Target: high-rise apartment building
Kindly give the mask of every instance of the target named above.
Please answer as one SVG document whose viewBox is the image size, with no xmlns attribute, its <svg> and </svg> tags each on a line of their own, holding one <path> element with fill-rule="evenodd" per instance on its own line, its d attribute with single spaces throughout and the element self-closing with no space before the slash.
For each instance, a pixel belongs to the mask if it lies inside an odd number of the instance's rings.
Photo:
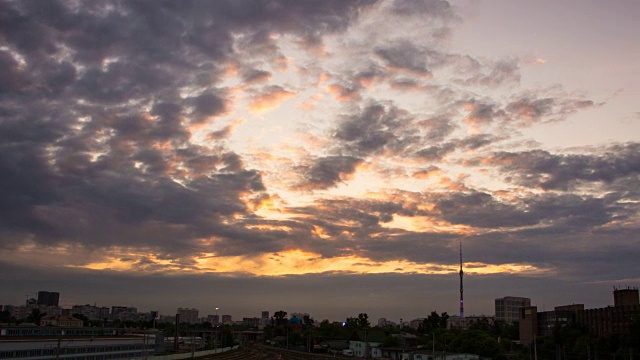
<svg viewBox="0 0 640 360">
<path fill-rule="evenodd" d="M 578 323 L 585 325 L 592 334 L 599 336 L 609 336 L 617 334 L 630 334 L 632 331 L 632 324 L 635 318 L 640 311 L 639 291 L 636 287 L 624 289 L 614 289 L 614 306 L 608 306 L 604 308 L 588 309 L 578 312 Z"/>
<path fill-rule="evenodd" d="M 111 309 L 111 315 L 115 315 L 113 316 L 123 313 L 130 313 L 135 314 L 137 313 L 137 309 L 136 307 L 118 306 L 112 306 Z"/>
<path fill-rule="evenodd" d="M 39 305 L 58 306 L 59 304 L 59 293 L 57 292 L 41 291 L 38 292 L 37 304 Z"/>
<path fill-rule="evenodd" d="M 519 309 L 519 327 L 520 343 L 524 345 L 528 345 L 532 343 L 535 339 L 536 334 L 538 334 L 538 315 L 536 306 L 524 306 Z"/>
<path fill-rule="evenodd" d="M 199 310 L 194 308 L 179 308 L 177 309 L 177 313 L 179 316 L 180 322 L 194 324 L 199 322 Z"/>
<path fill-rule="evenodd" d="M 520 317 L 520 309 L 531 306 L 531 301 L 529 298 L 521 297 L 515 297 L 510 296 L 506 297 L 495 299 L 495 319 L 498 321 L 504 321 L 508 323 L 519 321 Z"/>
<path fill-rule="evenodd" d="M 109 315 L 109 307 L 98 307 L 94 305 L 87 304 L 85 305 L 74 305 L 71 310 L 71 315 L 75 314 L 79 314 L 85 316 L 91 320 L 101 320 L 107 318 Z"/>
<path fill-rule="evenodd" d="M 231 324 L 233 323 L 231 315 L 222 315 L 222 324 L 227 325 L 227 324 Z"/>
<path fill-rule="evenodd" d="M 215 326 L 219 325 L 220 321 L 219 320 L 219 315 L 215 314 L 216 315 L 207 315 L 207 321 L 210 323 Z"/>
<path fill-rule="evenodd" d="M 263 311 L 262 310 L 261 315 L 260 325 L 264 327 L 265 326 L 267 326 L 270 322 L 270 316 L 269 311 Z"/>
<path fill-rule="evenodd" d="M 638 305 L 640 302 L 640 300 L 638 288 L 634 287 L 628 287 L 625 289 L 614 289 L 614 307 L 633 305 Z"/>
</svg>

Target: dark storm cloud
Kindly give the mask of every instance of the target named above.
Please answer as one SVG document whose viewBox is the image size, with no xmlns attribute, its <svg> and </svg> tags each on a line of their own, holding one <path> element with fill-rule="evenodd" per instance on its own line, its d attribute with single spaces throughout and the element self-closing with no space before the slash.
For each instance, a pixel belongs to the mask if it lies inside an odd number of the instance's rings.
<svg viewBox="0 0 640 360">
<path fill-rule="evenodd" d="M 248 69 L 243 72 L 242 76 L 244 83 L 252 84 L 266 81 L 272 77 L 271 73 L 267 71 L 255 69 Z"/>
<path fill-rule="evenodd" d="M 25 238 L 44 243 L 76 242 L 91 246 L 125 245 L 157 248 L 161 257 L 163 251 L 176 253 L 176 261 L 190 267 L 189 260 L 180 256 L 204 250 L 194 240 L 217 236 L 225 238 L 241 237 L 242 229 L 231 231 L 222 225 L 221 218 L 241 213 L 249 215 L 246 196 L 260 197 L 265 191 L 259 172 L 245 168 L 240 155 L 220 147 L 205 148 L 192 144 L 189 123 L 200 123 L 226 112 L 228 94 L 216 87 L 225 62 L 235 55 L 234 45 L 247 50 L 272 48 L 272 56 L 280 56 L 268 33 L 292 34 L 303 42 L 329 32 L 343 31 L 369 1 L 344 2 L 340 1 L 304 2 L 293 1 L 171 2 L 95 2 L 79 3 L 48 1 L 3 2 L 0 8 L 0 95 L 0 168 L 2 172 L 0 195 L 4 200 L 0 206 L 2 233 L 9 236 L 2 246 L 11 246 Z M 245 83 L 268 79 L 269 73 L 257 69 L 243 72 Z M 331 182 L 322 169 L 328 165 L 320 165 L 311 173 L 314 180 Z M 209 138 L 222 139 L 232 131 L 227 128 Z M 349 174 L 348 160 L 336 174 Z M 246 237 L 256 237 L 255 232 L 248 231 Z M 188 97 L 179 93 L 188 88 Z"/>
<path fill-rule="evenodd" d="M 370 103 L 353 114 L 345 117 L 339 123 L 334 137 L 345 150 L 358 156 L 374 155 L 385 150 L 390 150 L 394 152 L 400 152 L 406 146 L 413 141 L 413 135 L 409 131 L 409 123 L 412 117 L 407 112 L 394 106 L 388 106 L 378 103 Z"/>
<path fill-rule="evenodd" d="M 406 16 L 413 15 L 426 15 L 432 17 L 438 17 L 448 19 L 457 17 L 457 15 L 448 1 L 440 0 L 424 0 L 420 1 L 406 0 L 397 0 L 392 3 L 391 9 L 392 11 Z"/>
<path fill-rule="evenodd" d="M 442 198 L 437 201 L 436 210 L 439 211 L 444 219 L 454 224 L 463 224 L 478 227 L 484 227 L 488 228 L 495 227 L 531 225 L 537 223 L 537 219 L 532 218 L 512 204 L 503 203 L 493 198 L 490 194 L 478 192 L 473 192 L 469 193 L 452 193 Z"/>
<path fill-rule="evenodd" d="M 313 189 L 325 189 L 336 186 L 356 171 L 356 167 L 363 162 L 363 159 L 349 156 L 329 156 L 316 159 L 309 169 L 306 172 L 306 180 L 308 185 Z"/>
<path fill-rule="evenodd" d="M 507 203 L 495 198 L 488 193 L 474 192 L 467 193 L 453 193 L 438 199 L 436 209 L 446 221 L 456 224 L 461 224 L 483 228 L 491 228 L 516 227 L 536 225 L 542 225 L 553 228 L 556 233 L 564 232 L 574 228 L 581 228 L 596 227 L 611 222 L 621 208 L 613 202 L 600 198 L 587 196 L 546 194 L 542 195 L 525 197 L 514 203 Z"/>
<path fill-rule="evenodd" d="M 334 241 L 296 241 L 306 248 L 325 257 L 356 255 L 376 261 L 403 260 L 446 264 L 452 251 L 448 248 L 449 242 L 455 235 L 444 233 L 430 233 L 412 232 L 387 226 L 395 216 L 413 217 L 427 214 L 416 205 L 424 199 L 418 194 L 404 194 L 405 201 L 381 201 L 346 198 L 320 201 L 312 206 L 291 208 L 287 209 L 303 222 L 321 229 L 323 233 Z M 306 238 L 313 237 L 310 233 Z"/>
<path fill-rule="evenodd" d="M 474 150 L 482 147 L 491 144 L 499 139 L 493 135 L 485 134 L 479 134 L 477 135 L 473 135 L 459 141 L 460 145 L 465 148 Z"/>
<path fill-rule="evenodd" d="M 517 184 L 530 187 L 538 187 L 544 189 L 569 190 L 583 182 L 601 182 L 608 184 L 627 177 L 637 176 L 640 172 L 640 143 L 626 143 L 605 148 L 601 154 L 555 154 L 542 150 L 536 150 L 515 153 L 511 152 L 499 152 L 487 159 L 491 163 L 495 164 Z"/>
<path fill-rule="evenodd" d="M 485 125 L 505 117 L 505 113 L 498 105 L 481 100 L 473 99 L 462 101 L 459 103 L 469 110 L 464 119 L 464 121 L 472 125 Z"/>
<path fill-rule="evenodd" d="M 196 97 L 192 98 L 185 99 L 187 103 L 192 103 L 194 108 L 193 112 L 194 120 L 196 123 L 204 121 L 207 117 L 219 115 L 223 113 L 226 109 L 225 101 L 223 97 L 213 93 L 204 93 Z"/>
<path fill-rule="evenodd" d="M 439 146 L 430 146 L 422 149 L 416 152 L 417 156 L 427 161 L 434 162 L 440 161 L 447 155 L 455 151 L 456 147 L 454 143 L 449 143 Z"/>
<path fill-rule="evenodd" d="M 420 76 L 431 76 L 431 72 L 428 67 L 427 61 L 426 50 L 418 47 L 410 42 L 406 41 L 386 47 L 379 47 L 374 49 L 374 54 L 381 58 L 386 64 L 388 66 L 392 68 L 405 70 Z"/>
<path fill-rule="evenodd" d="M 493 88 L 505 84 L 511 84 L 518 83 L 521 77 L 518 65 L 518 59 L 509 59 L 496 62 L 491 64 L 485 65 L 485 69 L 482 69 L 472 76 L 463 80 L 462 83 L 466 85 L 473 85 Z"/>
<path fill-rule="evenodd" d="M 441 141 L 443 140 L 454 131 L 456 127 L 450 119 L 439 117 L 435 117 L 437 118 L 432 118 L 418 121 L 417 124 L 419 127 L 425 129 L 427 132 L 424 138 L 428 141 Z"/>
<path fill-rule="evenodd" d="M 494 232 L 466 237 L 462 240 L 467 254 L 472 254 L 474 260 L 487 263 L 504 264 L 514 263 L 527 264 L 549 269 L 558 278 L 573 282 L 601 282 L 607 285 L 615 284 L 618 279 L 627 279 L 636 277 L 635 263 L 632 259 L 640 254 L 637 237 L 633 234 L 638 230 L 635 226 L 627 227 L 612 224 L 608 226 L 596 228 L 590 227 L 537 227 L 509 232 Z M 589 264 L 590 271 L 585 271 L 585 264 Z M 597 236 L 597 241 L 589 241 L 593 236 Z M 618 259 L 613 263 L 609 259 Z"/>
<path fill-rule="evenodd" d="M 453 153 L 457 150 L 475 150 L 493 143 L 500 139 L 496 137 L 488 134 L 478 134 L 462 139 L 453 139 L 448 142 L 444 142 L 437 145 L 429 146 L 416 151 L 415 156 L 430 162 L 438 162 L 443 160 L 448 155 Z"/>
<path fill-rule="evenodd" d="M 544 97 L 544 94 L 525 94 L 505 106 L 505 110 L 514 120 L 526 125 L 530 123 L 558 121 L 566 119 L 569 115 L 573 114 L 579 110 L 595 106 L 594 101 L 581 99 L 573 99 L 566 96 L 554 96 Z"/>
</svg>

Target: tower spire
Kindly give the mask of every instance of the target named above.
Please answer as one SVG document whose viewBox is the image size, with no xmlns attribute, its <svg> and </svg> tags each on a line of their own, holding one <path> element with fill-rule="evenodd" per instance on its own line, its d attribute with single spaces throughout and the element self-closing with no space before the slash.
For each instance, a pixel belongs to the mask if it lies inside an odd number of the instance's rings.
<svg viewBox="0 0 640 360">
<path fill-rule="evenodd" d="M 460 317 L 463 318 L 464 316 L 464 312 L 463 291 L 463 271 L 462 250 L 462 245 L 460 241 L 460 269 L 459 273 L 460 279 Z"/>
</svg>

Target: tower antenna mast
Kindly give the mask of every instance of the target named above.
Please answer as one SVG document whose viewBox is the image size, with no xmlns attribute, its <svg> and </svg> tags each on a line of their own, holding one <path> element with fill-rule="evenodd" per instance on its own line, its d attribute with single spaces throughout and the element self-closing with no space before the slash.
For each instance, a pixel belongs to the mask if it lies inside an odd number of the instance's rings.
<svg viewBox="0 0 640 360">
<path fill-rule="evenodd" d="M 464 311 L 463 292 L 463 272 L 462 251 L 462 245 L 460 241 L 460 269 L 459 273 L 460 279 L 460 317 L 464 319 Z"/>
</svg>

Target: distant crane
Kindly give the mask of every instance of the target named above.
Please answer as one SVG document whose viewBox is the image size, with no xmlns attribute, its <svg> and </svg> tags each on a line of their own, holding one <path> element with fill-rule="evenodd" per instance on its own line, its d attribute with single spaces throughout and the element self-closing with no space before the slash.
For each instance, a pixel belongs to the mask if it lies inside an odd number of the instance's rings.
<svg viewBox="0 0 640 360">
<path fill-rule="evenodd" d="M 29 305 L 29 302 L 30 298 L 33 299 L 37 299 L 34 296 L 38 293 L 27 293 L 25 294 L 26 302 L 25 300 L 25 305 Z"/>
</svg>

